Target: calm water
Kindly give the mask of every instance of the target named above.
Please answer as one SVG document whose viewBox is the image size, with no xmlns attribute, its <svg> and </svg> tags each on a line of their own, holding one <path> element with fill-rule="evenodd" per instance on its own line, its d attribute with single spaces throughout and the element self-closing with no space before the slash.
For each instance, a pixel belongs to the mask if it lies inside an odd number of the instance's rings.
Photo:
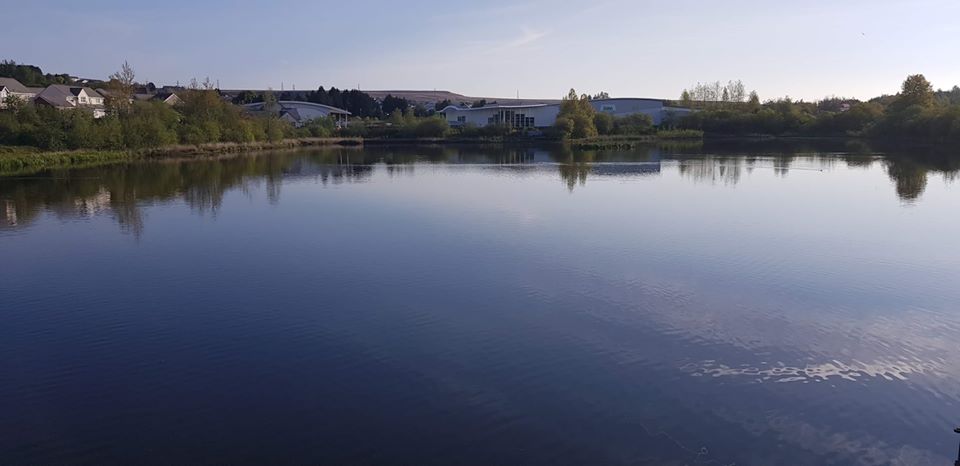
<svg viewBox="0 0 960 466">
<path fill-rule="evenodd" d="M 719 147 L 572 153 L 554 149 L 412 148 L 330 149 L 234 157 L 219 160 L 140 163 L 0 178 L 0 464 L 122 463 L 545 464 L 950 464 L 960 439 L 953 431 L 960 414 L 960 155 L 877 155 L 862 147 Z"/>
</svg>

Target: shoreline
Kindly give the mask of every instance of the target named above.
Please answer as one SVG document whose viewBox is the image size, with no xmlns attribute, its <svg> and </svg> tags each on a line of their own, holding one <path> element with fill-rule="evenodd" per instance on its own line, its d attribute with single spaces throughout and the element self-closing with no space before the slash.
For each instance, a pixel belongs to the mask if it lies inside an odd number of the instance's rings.
<svg viewBox="0 0 960 466">
<path fill-rule="evenodd" d="M 208 143 L 196 145 L 176 145 L 145 149 L 115 150 L 98 150 L 84 149 L 60 151 L 44 151 L 31 147 L 9 146 L 0 146 L 0 176 L 12 176 L 33 173 L 47 169 L 70 168 L 96 166 L 146 159 L 187 158 L 221 155 L 226 154 L 306 147 L 335 146 L 362 146 L 364 141 L 360 138 L 295 138 L 272 142 L 230 143 Z"/>
<path fill-rule="evenodd" d="M 812 136 L 769 136 L 761 135 L 739 136 L 704 135 L 700 137 L 665 137 L 651 134 L 632 136 L 600 136 L 593 138 L 566 141 L 546 138 L 388 138 L 294 138 L 271 142 L 231 143 L 208 143 L 196 145 L 176 145 L 147 149 L 123 150 L 93 150 L 43 151 L 33 147 L 11 146 L 0 146 L 0 176 L 16 176 L 30 174 L 45 170 L 68 168 L 82 168 L 141 160 L 182 159 L 209 157 L 228 154 L 314 147 L 339 147 L 432 145 L 437 146 L 453 145 L 538 146 L 548 145 L 561 146 L 579 150 L 625 150 L 652 144 L 678 145 L 716 143 L 809 142 L 851 142 L 868 143 L 873 142 L 890 145 L 889 141 L 847 136 L 816 137 Z M 931 145 L 915 142 L 902 142 L 894 146 L 924 147 Z"/>
</svg>

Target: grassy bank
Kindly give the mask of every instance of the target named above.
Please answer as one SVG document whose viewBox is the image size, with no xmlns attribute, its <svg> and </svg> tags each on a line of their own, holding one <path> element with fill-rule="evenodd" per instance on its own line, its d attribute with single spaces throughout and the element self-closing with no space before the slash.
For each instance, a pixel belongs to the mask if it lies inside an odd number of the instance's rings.
<svg viewBox="0 0 960 466">
<path fill-rule="evenodd" d="M 0 175 L 17 175 L 36 172 L 47 169 L 102 165 L 124 162 L 146 158 L 185 157 L 198 157 L 239 152 L 282 149 L 313 146 L 336 145 L 363 145 L 362 138 L 297 138 L 270 142 L 236 143 L 214 143 L 194 145 L 177 145 L 137 150 L 112 150 L 42 151 L 37 148 L 13 146 L 0 146 Z"/>
<path fill-rule="evenodd" d="M 114 163 L 131 160 L 139 156 L 135 153 L 124 151 L 89 151 L 85 150 L 77 151 L 42 152 L 33 148 L 11 147 L 1 147 L 0 152 L 0 175 L 18 174 L 46 169 L 74 166 L 85 166 Z"/>
</svg>

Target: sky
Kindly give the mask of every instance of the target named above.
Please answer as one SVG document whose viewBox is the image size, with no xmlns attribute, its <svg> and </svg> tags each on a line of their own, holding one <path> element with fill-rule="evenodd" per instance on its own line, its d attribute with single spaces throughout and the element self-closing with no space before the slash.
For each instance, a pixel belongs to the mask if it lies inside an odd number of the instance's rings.
<svg viewBox="0 0 960 466">
<path fill-rule="evenodd" d="M 813 101 L 829 96 L 865 98 L 896 92 L 907 74 L 923 73 L 938 89 L 960 84 L 960 3 L 955 0 L 803 0 L 656 1 L 638 0 L 555 1 L 540 0 L 426 1 L 371 0 L 327 1 L 168 0 L 160 2 L 132 2 L 128 0 L 0 0 L 0 8 L 17 18 L 0 28 L 0 58 L 41 66 L 44 71 L 103 79 L 128 60 L 141 80 L 165 85 L 208 77 L 225 89 L 315 89 L 319 86 L 373 90 L 444 90 L 481 97 L 561 98 L 571 87 L 582 93 L 608 92 L 613 97 L 678 98 L 682 90 L 699 82 L 742 80 L 748 90 L 757 90 L 762 100 L 785 96 Z"/>
</svg>

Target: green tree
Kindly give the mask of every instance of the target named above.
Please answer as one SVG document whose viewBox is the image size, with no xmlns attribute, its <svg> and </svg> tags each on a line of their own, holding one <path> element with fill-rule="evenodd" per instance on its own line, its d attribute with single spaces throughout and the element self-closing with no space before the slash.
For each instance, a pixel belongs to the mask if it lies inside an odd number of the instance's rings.
<svg viewBox="0 0 960 466">
<path fill-rule="evenodd" d="M 577 139 L 593 137 L 597 136 L 598 132 L 594 119 L 596 113 L 593 107 L 590 103 L 590 97 L 585 94 L 578 97 L 575 90 L 571 89 L 568 94 L 561 102 L 556 125 L 563 138 L 572 138 Z"/>
<path fill-rule="evenodd" d="M 603 135 L 608 135 L 613 133 L 615 124 L 613 116 L 607 113 L 599 112 L 594 115 L 594 124 L 597 130 L 598 134 Z"/>
<path fill-rule="evenodd" d="M 914 105 L 918 105 L 922 107 L 927 107 L 932 106 L 934 97 L 933 88 L 929 81 L 921 74 L 917 74 L 908 76 L 902 85 L 901 92 L 896 102 L 898 108 L 901 109 Z"/>
</svg>

